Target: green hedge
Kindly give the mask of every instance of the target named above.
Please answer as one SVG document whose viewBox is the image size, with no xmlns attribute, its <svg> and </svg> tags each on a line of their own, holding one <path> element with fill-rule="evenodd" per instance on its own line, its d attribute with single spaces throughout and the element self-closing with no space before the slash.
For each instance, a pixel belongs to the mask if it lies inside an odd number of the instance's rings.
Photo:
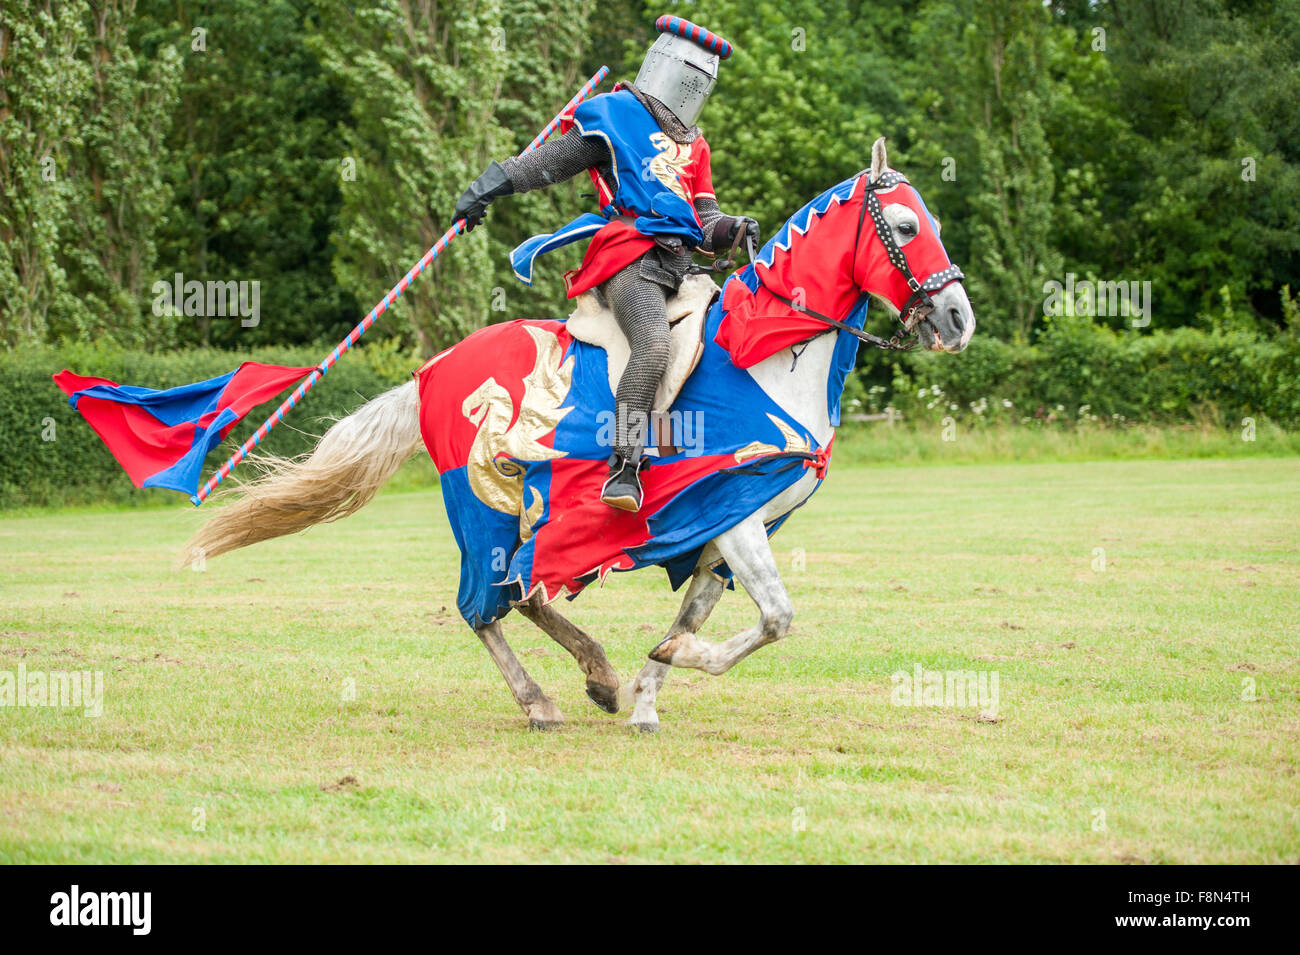
<svg viewBox="0 0 1300 955">
<path fill-rule="evenodd" d="M 1194 420 L 1235 428 L 1248 416 L 1289 429 L 1300 428 L 1300 337 L 1293 330 L 1269 339 L 1247 332 L 1207 332 L 1189 328 L 1153 333 L 1119 333 L 1076 319 L 1052 321 L 1032 346 L 977 336 L 960 356 L 913 352 L 902 355 L 863 350 L 860 373 L 849 381 L 847 412 L 898 409 L 906 422 L 934 422 L 948 415 L 961 419 L 1011 423 L 1176 423 Z M 207 349 L 155 354 L 89 345 L 63 347 L 30 346 L 0 354 L 0 432 L 7 453 L 0 460 L 0 508 L 107 500 L 138 504 L 180 497 L 164 490 L 137 491 L 85 422 L 72 410 L 49 376 L 62 369 L 162 389 L 227 373 L 244 360 L 293 365 L 314 365 L 329 347 L 263 348 L 235 354 Z M 360 347 L 336 365 L 295 412 L 262 445 L 271 452 L 289 456 L 308 450 L 334 417 L 345 415 L 373 396 L 406 380 L 421 361 L 416 354 L 400 352 L 389 340 Z M 220 449 L 226 455 L 261 423 L 270 403 L 247 417 Z M 212 454 L 209 469 L 221 459 Z"/>
<path fill-rule="evenodd" d="M 236 354 L 210 349 L 153 354 L 91 345 L 75 345 L 66 347 L 28 346 L 0 354 L 0 431 L 6 452 L 0 459 L 0 508 L 110 500 L 131 504 L 184 500 L 176 493 L 156 488 L 138 492 L 89 426 L 69 405 L 66 397 L 51 380 L 51 375 L 66 367 L 80 374 L 106 377 L 121 383 L 164 389 L 228 373 L 245 360 L 287 365 L 315 365 L 330 346 L 257 348 Z M 333 417 L 343 416 L 381 392 L 407 380 L 421 361 L 415 354 L 399 352 L 391 342 L 380 341 L 357 349 L 336 364 L 295 410 L 260 446 L 268 452 L 291 456 L 310 449 Z M 209 471 L 253 432 L 275 406 L 268 402 L 246 417 L 208 460 Z"/>
<path fill-rule="evenodd" d="M 895 357 L 878 352 L 865 356 L 855 393 L 856 409 L 879 411 L 890 405 L 902 413 L 904 420 L 929 420 L 947 415 L 996 421 L 1075 421 L 1154 424 L 1199 421 L 1237 428 L 1244 417 L 1268 420 L 1286 429 L 1300 428 L 1300 336 L 1291 330 L 1270 338 L 1247 332 L 1210 332 L 1189 328 L 1150 333 L 1120 332 L 1090 324 L 1085 318 L 1052 320 L 1033 345 L 1010 343 L 976 335 L 967 351 L 958 356 L 913 352 Z"/>
</svg>

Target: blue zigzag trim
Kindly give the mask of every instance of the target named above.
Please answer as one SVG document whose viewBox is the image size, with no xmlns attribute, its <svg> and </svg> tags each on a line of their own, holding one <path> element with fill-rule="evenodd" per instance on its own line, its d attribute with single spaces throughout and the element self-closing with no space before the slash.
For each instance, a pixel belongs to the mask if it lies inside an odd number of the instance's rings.
<svg viewBox="0 0 1300 955">
<path fill-rule="evenodd" d="M 793 234 L 805 235 L 811 225 L 813 216 L 819 217 L 825 214 L 832 204 L 842 204 L 851 198 L 861 174 L 857 174 L 830 188 L 811 201 L 787 220 L 783 227 L 761 248 L 756 261 L 772 268 L 777 249 L 789 253 Z"/>
</svg>

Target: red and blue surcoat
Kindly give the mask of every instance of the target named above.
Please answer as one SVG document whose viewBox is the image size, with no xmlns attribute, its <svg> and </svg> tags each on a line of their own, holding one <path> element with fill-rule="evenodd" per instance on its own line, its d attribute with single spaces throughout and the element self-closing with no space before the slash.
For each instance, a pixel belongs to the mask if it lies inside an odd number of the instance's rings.
<svg viewBox="0 0 1300 955">
<path fill-rule="evenodd" d="M 687 248 L 703 244 L 704 236 L 694 201 L 714 197 L 709 147 L 702 134 L 689 143 L 678 143 L 662 131 L 655 119 L 632 92 L 620 86 L 610 93 L 587 99 L 561 118 L 560 132 L 576 129 L 583 137 L 599 138 L 609 147 L 611 183 L 594 168 L 589 170 L 601 209 L 600 213 L 584 213 L 553 233 L 536 235 L 519 245 L 510 255 L 516 276 L 531 286 L 534 260 L 540 255 L 590 236 L 590 243 L 580 268 L 565 275 L 569 298 L 598 285 L 651 249 L 658 237 L 677 236 Z"/>
</svg>

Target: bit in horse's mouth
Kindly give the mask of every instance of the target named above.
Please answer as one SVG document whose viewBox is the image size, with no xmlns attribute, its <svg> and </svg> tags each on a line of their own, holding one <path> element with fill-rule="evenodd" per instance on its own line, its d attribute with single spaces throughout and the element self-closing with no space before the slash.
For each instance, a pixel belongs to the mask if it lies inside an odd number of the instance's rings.
<svg viewBox="0 0 1300 955">
<path fill-rule="evenodd" d="M 934 342 L 926 346 L 928 350 L 939 351 L 944 348 L 941 334 L 929 319 L 927 318 L 921 320 L 917 330 L 918 339 L 923 340 L 923 336 L 927 328 Z"/>
</svg>

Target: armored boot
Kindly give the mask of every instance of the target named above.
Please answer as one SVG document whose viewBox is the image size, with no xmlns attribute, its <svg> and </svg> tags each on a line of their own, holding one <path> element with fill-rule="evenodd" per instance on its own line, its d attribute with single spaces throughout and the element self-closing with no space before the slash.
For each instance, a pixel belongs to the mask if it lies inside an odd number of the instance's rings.
<svg viewBox="0 0 1300 955">
<path fill-rule="evenodd" d="M 648 462 L 641 458 L 639 448 L 628 451 L 615 451 L 609 460 L 610 473 L 602 489 L 601 500 L 611 507 L 630 512 L 637 512 L 641 507 L 643 496 L 639 473 Z"/>
</svg>

